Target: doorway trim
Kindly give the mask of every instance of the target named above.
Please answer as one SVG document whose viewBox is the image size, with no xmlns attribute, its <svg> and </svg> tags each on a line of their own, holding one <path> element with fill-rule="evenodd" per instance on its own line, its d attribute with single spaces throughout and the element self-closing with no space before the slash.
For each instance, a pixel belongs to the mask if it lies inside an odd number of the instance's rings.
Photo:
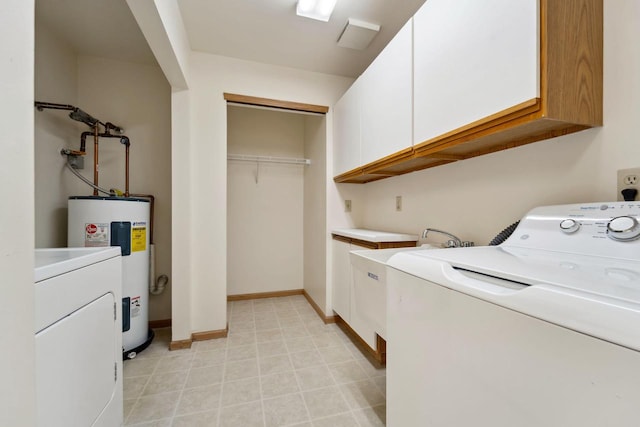
<svg viewBox="0 0 640 427">
<path fill-rule="evenodd" d="M 227 102 L 264 107 L 268 107 L 286 110 L 305 112 L 313 113 L 326 114 L 329 110 L 328 106 L 317 105 L 265 98 L 256 97 L 230 93 L 224 92 L 223 94 L 224 98 Z"/>
</svg>

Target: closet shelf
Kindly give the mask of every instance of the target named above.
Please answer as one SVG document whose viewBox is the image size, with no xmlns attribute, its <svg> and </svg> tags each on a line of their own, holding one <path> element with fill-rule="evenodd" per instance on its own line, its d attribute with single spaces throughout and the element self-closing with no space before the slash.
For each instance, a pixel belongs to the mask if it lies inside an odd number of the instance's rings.
<svg viewBox="0 0 640 427">
<path fill-rule="evenodd" d="M 312 162 L 308 159 L 300 158 L 274 157 L 268 156 L 242 155 L 240 154 L 228 154 L 228 160 L 243 161 L 255 162 L 260 163 L 274 163 L 289 164 L 308 165 Z"/>
</svg>

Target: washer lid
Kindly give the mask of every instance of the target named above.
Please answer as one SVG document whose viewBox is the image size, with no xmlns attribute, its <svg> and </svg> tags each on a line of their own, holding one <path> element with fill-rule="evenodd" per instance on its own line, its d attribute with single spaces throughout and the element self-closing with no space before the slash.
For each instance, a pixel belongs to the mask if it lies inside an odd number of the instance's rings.
<svg viewBox="0 0 640 427">
<path fill-rule="evenodd" d="M 485 247 L 399 252 L 388 261 L 388 266 L 425 280 L 425 286 L 431 283 L 564 327 L 640 351 L 640 329 L 632 326 L 640 324 L 640 263 L 599 257 L 593 257 L 539 250 L 518 248 L 508 248 L 502 247 Z M 387 272 L 387 282 L 390 287 L 401 286 L 403 282 L 393 279 L 394 275 Z"/>
<path fill-rule="evenodd" d="M 36 283 L 46 279 L 66 273 L 70 271 L 114 257 L 120 256 L 120 247 L 97 248 L 67 248 L 35 249 L 35 271 L 34 280 Z"/>
<path fill-rule="evenodd" d="M 404 262 L 399 269 L 428 280 L 418 265 L 428 259 L 446 262 L 456 269 L 478 273 L 491 277 L 515 282 L 528 286 L 544 284 L 566 289 L 589 293 L 594 297 L 612 298 L 640 304 L 640 262 L 564 253 L 534 249 L 527 249 L 514 247 L 498 246 L 448 249 L 437 251 L 418 251 L 404 252 L 404 256 L 413 257 L 410 261 Z M 390 265 L 394 266 L 393 257 Z"/>
</svg>

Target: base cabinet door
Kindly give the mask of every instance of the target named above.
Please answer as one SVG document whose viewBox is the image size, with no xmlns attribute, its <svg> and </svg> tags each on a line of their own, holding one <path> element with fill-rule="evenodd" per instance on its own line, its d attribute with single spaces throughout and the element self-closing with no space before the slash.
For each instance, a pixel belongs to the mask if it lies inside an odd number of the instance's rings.
<svg viewBox="0 0 640 427">
<path fill-rule="evenodd" d="M 334 239 L 332 242 L 333 255 L 332 259 L 333 263 L 332 286 L 332 309 L 345 321 L 350 322 L 350 313 L 352 277 L 349 253 L 351 249 L 351 244 Z"/>
</svg>

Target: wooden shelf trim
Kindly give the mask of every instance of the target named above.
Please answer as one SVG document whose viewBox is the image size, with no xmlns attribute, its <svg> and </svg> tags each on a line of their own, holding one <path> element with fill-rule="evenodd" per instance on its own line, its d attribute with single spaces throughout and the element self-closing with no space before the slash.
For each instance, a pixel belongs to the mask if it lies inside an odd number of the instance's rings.
<svg viewBox="0 0 640 427">
<path fill-rule="evenodd" d="M 602 125 L 603 87 L 603 0 L 540 0 L 540 97 L 532 99 L 416 145 L 334 177 L 336 183 L 364 183 L 438 166 L 535 142 L 564 135 Z"/>
<path fill-rule="evenodd" d="M 382 249 L 397 248 L 412 247 L 416 247 L 417 243 L 417 240 L 407 241 L 381 242 L 372 242 L 343 236 L 332 233 L 332 239 L 340 241 L 346 243 L 354 244 L 354 245 L 369 249 Z"/>
<path fill-rule="evenodd" d="M 403 150 L 335 177 L 334 181 L 340 183 L 363 183 L 437 166 L 472 157 L 464 154 L 445 153 L 444 149 L 467 142 L 486 135 L 502 131 L 504 126 L 513 125 L 513 121 L 524 117 L 530 121 L 532 115 L 541 116 L 541 102 L 539 97 L 522 103 L 432 139 Z"/>
<path fill-rule="evenodd" d="M 328 106 L 301 103 L 279 100 L 234 94 L 225 92 L 223 94 L 225 101 L 241 104 L 275 108 L 287 110 L 315 113 L 326 114 L 329 110 Z"/>
</svg>

